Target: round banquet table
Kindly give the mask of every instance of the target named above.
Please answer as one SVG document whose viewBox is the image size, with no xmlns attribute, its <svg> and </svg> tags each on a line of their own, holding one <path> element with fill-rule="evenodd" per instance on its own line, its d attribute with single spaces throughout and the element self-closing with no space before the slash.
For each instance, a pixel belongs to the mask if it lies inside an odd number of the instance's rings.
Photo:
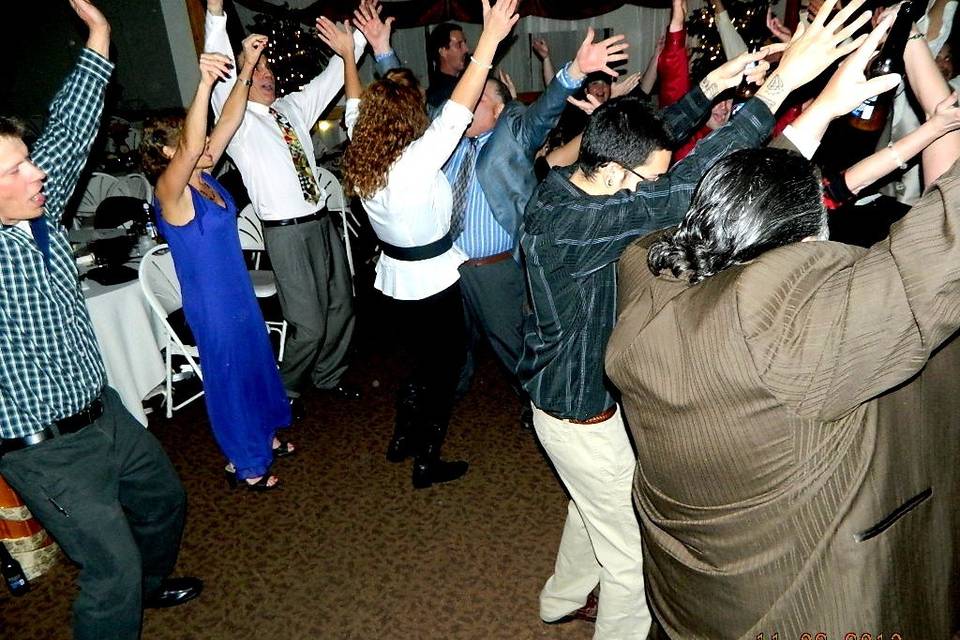
<svg viewBox="0 0 960 640">
<path fill-rule="evenodd" d="M 118 392 L 125 406 L 143 425 L 147 426 L 147 418 L 142 402 L 156 388 L 165 381 L 165 363 L 161 352 L 163 331 L 155 326 L 153 316 L 137 280 L 114 285 L 102 285 L 89 279 L 84 279 L 82 285 L 87 305 L 106 369 L 108 384 Z"/>
</svg>

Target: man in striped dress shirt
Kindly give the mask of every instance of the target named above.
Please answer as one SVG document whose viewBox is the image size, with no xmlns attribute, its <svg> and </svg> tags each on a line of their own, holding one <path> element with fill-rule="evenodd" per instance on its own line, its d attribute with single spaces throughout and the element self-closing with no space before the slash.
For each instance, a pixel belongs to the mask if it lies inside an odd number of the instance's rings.
<svg viewBox="0 0 960 640">
<path fill-rule="evenodd" d="M 194 598 L 203 586 L 194 578 L 166 579 L 176 563 L 186 500 L 176 472 L 156 439 L 124 408 L 116 392 L 106 386 L 106 374 L 79 283 L 70 245 L 60 220 L 95 137 L 113 64 L 108 61 L 110 26 L 100 11 L 86 0 L 71 0 L 71 5 L 90 30 L 86 47 L 52 104 L 48 124 L 29 154 L 22 138 L 24 129 L 14 120 L 0 116 L 0 363 L 0 472 L 71 559 L 81 566 L 78 596 L 74 604 L 74 638 L 136 640 L 139 636 L 143 606 L 171 606 Z"/>
</svg>

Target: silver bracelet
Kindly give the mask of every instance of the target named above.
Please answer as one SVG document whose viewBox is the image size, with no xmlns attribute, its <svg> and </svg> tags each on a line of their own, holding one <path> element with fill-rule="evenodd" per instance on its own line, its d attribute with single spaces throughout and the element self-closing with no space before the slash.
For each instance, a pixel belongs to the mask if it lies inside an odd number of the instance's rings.
<svg viewBox="0 0 960 640">
<path fill-rule="evenodd" d="M 471 55 L 470 57 L 470 61 L 480 67 L 489 70 L 493 68 L 493 64 L 485 64 L 481 62 Z"/>
<path fill-rule="evenodd" d="M 892 155 L 900 170 L 905 170 L 908 168 L 907 165 L 901 157 L 893 147 L 893 142 L 888 142 L 887 148 Z"/>
</svg>

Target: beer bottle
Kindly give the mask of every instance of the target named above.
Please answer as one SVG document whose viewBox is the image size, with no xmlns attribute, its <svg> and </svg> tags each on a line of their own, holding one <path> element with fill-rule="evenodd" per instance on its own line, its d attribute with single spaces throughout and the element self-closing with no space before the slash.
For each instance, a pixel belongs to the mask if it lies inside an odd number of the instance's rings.
<svg viewBox="0 0 960 640">
<path fill-rule="evenodd" d="M 758 66 L 758 62 L 752 62 L 745 67 L 743 77 L 734 92 L 731 116 L 737 113 L 748 100 L 754 96 L 759 87 L 755 84 L 748 81 L 747 76 Z M 748 44 L 748 52 L 755 53 L 761 49 L 763 44 L 761 40 L 757 39 L 753 39 Z"/>
<path fill-rule="evenodd" d="M 0 541 L 0 571 L 8 588 L 12 595 L 18 597 L 26 594 L 29 589 L 29 584 L 20 564 L 9 552 L 3 543 Z"/>
<path fill-rule="evenodd" d="M 871 62 L 865 72 L 865 77 L 869 79 L 891 73 L 904 73 L 903 53 L 910 34 L 912 25 L 916 18 L 914 14 L 918 11 L 918 3 L 911 0 L 907 0 L 901 4 L 894 22 L 879 52 Z M 848 117 L 849 124 L 856 129 L 868 132 L 876 132 L 884 127 L 893 104 L 896 89 L 892 89 L 884 93 L 864 100 Z"/>
</svg>

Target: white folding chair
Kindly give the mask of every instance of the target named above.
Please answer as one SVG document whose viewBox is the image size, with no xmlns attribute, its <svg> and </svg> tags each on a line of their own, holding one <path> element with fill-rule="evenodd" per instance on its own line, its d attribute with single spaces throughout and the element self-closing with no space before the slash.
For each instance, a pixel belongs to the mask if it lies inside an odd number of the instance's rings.
<svg viewBox="0 0 960 640">
<path fill-rule="evenodd" d="M 138 275 L 142 291 L 148 303 L 160 322 L 166 334 L 164 349 L 166 373 L 164 391 L 167 418 L 172 417 L 173 411 L 178 410 L 204 394 L 203 390 L 176 405 L 173 401 L 173 355 L 178 354 L 185 358 L 189 366 L 202 382 L 202 374 L 199 362 L 199 354 L 196 345 L 186 345 L 168 321 L 168 315 L 182 307 L 182 296 L 171 253 L 165 243 L 150 249 L 141 259 Z"/>
<path fill-rule="evenodd" d="M 259 269 L 262 255 L 265 249 L 261 224 L 253 209 L 252 204 L 248 204 L 238 215 L 238 230 L 242 250 L 254 253 L 254 269 L 248 271 L 257 298 L 267 298 L 277 294 L 275 275 L 272 271 Z M 278 356 L 278 361 L 282 362 L 284 354 L 288 325 L 285 319 L 281 321 L 265 321 L 268 330 L 278 333 L 280 340 Z"/>
<path fill-rule="evenodd" d="M 116 193 L 119 182 L 117 178 L 111 175 L 99 172 L 93 172 L 86 186 L 84 193 L 78 206 L 75 221 L 78 226 L 84 226 L 85 221 L 92 218 L 99 204 L 109 195 L 127 195 L 123 193 Z"/>
<path fill-rule="evenodd" d="M 138 198 L 152 204 L 153 196 L 153 189 L 148 179 L 141 173 L 132 173 L 118 179 L 118 185 L 120 185 L 125 193 L 116 195 L 125 195 Z"/>
<path fill-rule="evenodd" d="M 351 278 L 351 288 L 355 295 L 353 280 L 355 273 L 350 237 L 351 232 L 357 238 L 359 223 L 354 217 L 343 191 L 341 183 L 329 170 L 318 166 L 318 173 L 317 178 L 320 186 L 328 195 L 326 206 L 329 212 L 339 212 L 341 220 L 343 237 Z"/>
</svg>

